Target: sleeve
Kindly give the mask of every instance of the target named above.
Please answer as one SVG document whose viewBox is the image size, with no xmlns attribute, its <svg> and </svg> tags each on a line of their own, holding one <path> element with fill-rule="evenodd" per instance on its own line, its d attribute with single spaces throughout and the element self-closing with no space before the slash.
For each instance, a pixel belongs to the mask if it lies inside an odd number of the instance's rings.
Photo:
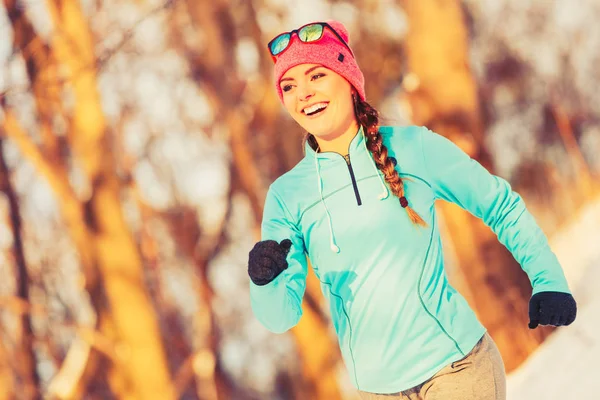
<svg viewBox="0 0 600 400">
<path fill-rule="evenodd" d="M 292 245 L 287 257 L 288 267 L 271 282 L 263 286 L 255 285 L 250 279 L 250 293 L 251 307 L 258 320 L 270 331 L 276 333 L 282 333 L 294 327 L 299 321 L 302 314 L 301 305 L 306 286 L 306 278 L 308 269 L 305 246 L 302 234 L 292 220 L 291 215 L 280 197 L 271 186 L 268 191 L 265 202 L 261 227 L 261 240 L 273 240 L 280 242 L 284 239 L 291 239 Z"/>
<path fill-rule="evenodd" d="M 551 250 L 546 236 L 536 222 L 533 216 L 527 209 L 524 201 L 518 193 L 512 191 L 510 184 L 505 180 L 488 172 L 483 166 L 469 156 L 450 140 L 425 128 L 421 128 L 421 148 L 425 170 L 436 197 L 456 204 L 482 220 L 496 235 L 501 243 L 509 250 L 528 276 L 533 288 L 533 294 L 544 291 L 570 292 L 563 270 L 556 256 Z"/>
</svg>

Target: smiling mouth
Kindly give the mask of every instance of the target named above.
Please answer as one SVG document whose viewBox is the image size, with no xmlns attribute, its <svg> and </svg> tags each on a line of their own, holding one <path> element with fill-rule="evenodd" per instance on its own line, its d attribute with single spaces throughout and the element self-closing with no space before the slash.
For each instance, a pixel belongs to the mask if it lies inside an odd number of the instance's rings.
<svg viewBox="0 0 600 400">
<path fill-rule="evenodd" d="M 305 108 L 301 111 L 307 116 L 313 116 L 317 115 L 321 113 L 328 107 L 328 103 L 324 102 L 320 103 L 318 103 L 308 107 Z"/>
</svg>

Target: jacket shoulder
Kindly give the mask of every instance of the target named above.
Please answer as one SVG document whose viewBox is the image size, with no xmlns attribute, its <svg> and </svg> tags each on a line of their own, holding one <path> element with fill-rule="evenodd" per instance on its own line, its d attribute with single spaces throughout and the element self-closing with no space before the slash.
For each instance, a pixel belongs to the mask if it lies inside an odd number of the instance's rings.
<svg viewBox="0 0 600 400">
<path fill-rule="evenodd" d="M 291 169 L 281 175 L 272 182 L 271 187 L 272 188 L 282 195 L 295 187 L 299 181 L 301 181 L 303 177 L 306 177 L 307 173 L 314 167 L 305 156 Z"/>
<path fill-rule="evenodd" d="M 379 131 L 385 141 L 386 139 L 391 142 L 404 141 L 402 142 L 418 141 L 421 134 L 424 128 L 424 127 L 415 125 L 399 126 L 391 126 L 385 125 L 379 127 Z"/>
<path fill-rule="evenodd" d="M 291 169 L 281 175 L 270 184 L 269 191 L 278 197 L 282 203 L 284 203 L 293 217 L 297 218 L 300 212 L 300 205 L 301 199 L 303 199 L 317 187 L 316 181 L 310 178 L 314 173 L 315 166 L 305 156 Z"/>
<path fill-rule="evenodd" d="M 405 159 L 417 159 L 420 157 L 422 150 L 422 135 L 426 128 L 415 125 L 410 125 L 408 126 L 380 126 L 379 131 L 382 136 L 383 143 L 388 149 L 389 155 L 398 155 Z"/>
</svg>

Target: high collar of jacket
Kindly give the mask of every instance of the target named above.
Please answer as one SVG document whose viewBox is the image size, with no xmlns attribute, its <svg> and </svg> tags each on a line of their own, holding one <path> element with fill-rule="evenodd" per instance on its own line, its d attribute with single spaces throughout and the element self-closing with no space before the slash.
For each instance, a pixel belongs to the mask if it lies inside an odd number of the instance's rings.
<svg viewBox="0 0 600 400">
<path fill-rule="evenodd" d="M 336 242 L 331 215 L 324 198 L 323 190 L 323 182 L 321 174 L 321 163 L 326 164 L 330 161 L 339 161 L 341 158 L 337 152 L 329 152 L 317 153 L 310 145 L 307 140 L 305 145 L 306 149 L 306 158 L 314 160 L 317 177 L 317 183 L 320 197 L 320 201 L 326 214 L 328 226 L 330 234 L 330 250 L 335 253 L 340 253 L 341 249 Z M 349 145 L 349 152 L 350 156 L 362 151 L 369 155 L 374 173 L 378 176 L 383 191 L 378 195 L 378 200 L 383 200 L 389 197 L 390 192 L 386 185 L 382 176 L 378 170 L 367 148 L 363 130 L 361 126 Z"/>
<path fill-rule="evenodd" d="M 312 159 L 316 157 L 321 161 L 325 160 L 329 160 L 334 161 L 339 160 L 340 153 L 335 152 L 331 151 L 318 153 L 312 148 L 307 140 L 305 143 L 305 156 Z M 365 147 L 364 143 L 366 139 L 365 138 L 363 129 L 362 125 L 359 125 L 359 128 L 349 145 L 348 154 L 352 155 L 357 152 L 365 151 Z"/>
</svg>

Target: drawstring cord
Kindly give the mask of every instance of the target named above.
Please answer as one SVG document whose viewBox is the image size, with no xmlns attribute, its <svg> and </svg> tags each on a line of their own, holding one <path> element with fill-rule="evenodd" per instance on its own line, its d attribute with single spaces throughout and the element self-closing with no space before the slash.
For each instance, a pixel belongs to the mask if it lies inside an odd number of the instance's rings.
<svg viewBox="0 0 600 400">
<path fill-rule="evenodd" d="M 316 169 L 318 177 L 318 185 L 321 203 L 325 210 L 327 216 L 330 235 L 330 248 L 333 252 L 338 253 L 340 252 L 340 248 L 336 244 L 333 232 L 332 221 L 331 216 L 323 197 L 323 183 L 320 171 L 320 164 L 318 158 L 318 153 L 319 149 L 317 148 L 314 156 Z M 383 200 L 389 197 L 389 190 L 378 170 L 369 150 L 368 149 L 366 143 L 366 138 L 363 131 L 362 125 L 360 134 L 363 134 L 363 142 L 365 150 L 371 160 L 371 164 L 379 180 L 383 190 L 378 196 L 378 200 Z"/>
<path fill-rule="evenodd" d="M 325 209 L 328 220 L 328 224 L 330 232 L 330 247 L 333 252 L 338 253 L 340 252 L 340 248 L 336 244 L 334 238 L 331 218 L 330 214 L 323 197 L 322 180 L 320 172 L 320 166 L 317 155 L 319 150 L 315 151 L 315 163 L 317 171 L 318 177 L 318 184 L 321 202 Z"/>
</svg>

